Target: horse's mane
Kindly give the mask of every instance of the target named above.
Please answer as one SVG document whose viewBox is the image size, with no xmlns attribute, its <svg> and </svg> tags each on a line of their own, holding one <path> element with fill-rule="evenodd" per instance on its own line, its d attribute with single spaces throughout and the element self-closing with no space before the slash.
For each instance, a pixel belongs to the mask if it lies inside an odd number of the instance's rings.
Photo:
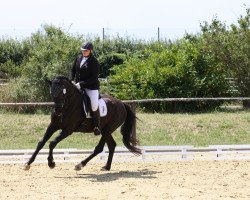
<svg viewBox="0 0 250 200">
<path fill-rule="evenodd" d="M 66 77 L 61 75 L 56 77 L 55 76 L 54 80 L 57 79 L 57 80 L 61 80 L 61 81 L 65 80 L 69 82 L 71 82 L 68 77 Z"/>
<path fill-rule="evenodd" d="M 75 91 L 76 91 L 80 93 L 80 92 L 72 82 L 69 78 L 61 75 L 60 75 L 56 77 L 52 80 L 60 80 L 58 81 L 62 82 L 66 81 L 69 86 L 72 86 L 73 89 L 74 87 Z"/>
</svg>

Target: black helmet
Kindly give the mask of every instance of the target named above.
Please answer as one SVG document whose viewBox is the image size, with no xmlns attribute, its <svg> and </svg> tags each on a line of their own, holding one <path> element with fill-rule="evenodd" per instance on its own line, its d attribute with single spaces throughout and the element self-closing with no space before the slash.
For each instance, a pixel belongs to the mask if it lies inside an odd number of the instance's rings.
<svg viewBox="0 0 250 200">
<path fill-rule="evenodd" d="M 93 50 L 93 44 L 91 42 L 87 42 L 82 44 L 80 49 L 83 51 L 84 50 Z"/>
</svg>

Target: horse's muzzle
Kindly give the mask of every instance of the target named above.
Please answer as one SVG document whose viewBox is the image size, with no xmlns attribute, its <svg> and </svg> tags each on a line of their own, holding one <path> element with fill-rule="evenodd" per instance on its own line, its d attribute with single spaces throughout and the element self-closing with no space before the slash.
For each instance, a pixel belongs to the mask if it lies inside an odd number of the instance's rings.
<svg viewBox="0 0 250 200">
<path fill-rule="evenodd" d="M 63 104 L 56 104 L 54 108 L 55 114 L 58 116 L 62 116 L 63 108 Z"/>
</svg>

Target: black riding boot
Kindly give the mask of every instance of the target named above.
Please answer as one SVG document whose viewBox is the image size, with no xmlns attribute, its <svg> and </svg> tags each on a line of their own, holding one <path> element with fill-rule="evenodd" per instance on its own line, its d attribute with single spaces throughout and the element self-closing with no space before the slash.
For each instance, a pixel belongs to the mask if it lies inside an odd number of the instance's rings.
<svg viewBox="0 0 250 200">
<path fill-rule="evenodd" d="M 94 129 L 94 134 L 96 135 L 100 135 L 101 133 L 100 121 L 100 117 L 99 108 L 95 111 L 92 111 L 92 116 L 93 114 L 92 118 L 93 116 L 94 126 L 95 126 Z"/>
</svg>

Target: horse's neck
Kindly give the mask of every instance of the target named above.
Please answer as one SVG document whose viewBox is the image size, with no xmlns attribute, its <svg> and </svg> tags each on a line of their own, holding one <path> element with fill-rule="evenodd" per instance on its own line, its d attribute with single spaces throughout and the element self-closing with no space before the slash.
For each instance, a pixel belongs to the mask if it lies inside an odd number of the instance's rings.
<svg viewBox="0 0 250 200">
<path fill-rule="evenodd" d="M 81 97 L 80 99 L 79 95 L 72 95 L 68 96 L 65 100 L 65 102 L 63 110 L 64 115 L 70 118 L 73 113 L 78 113 L 81 109 L 78 108 L 81 106 Z"/>
<path fill-rule="evenodd" d="M 81 102 L 81 93 L 77 90 L 79 89 L 75 88 L 71 82 L 72 81 L 66 80 L 65 79 L 64 84 L 66 88 L 66 90 L 68 94 L 67 93 L 67 98 L 65 103 L 69 104 L 69 106 L 75 106 L 73 105 L 77 104 Z"/>
<path fill-rule="evenodd" d="M 67 90 L 70 91 L 68 95 L 68 99 L 71 99 L 69 100 L 73 99 L 77 99 L 81 98 L 81 94 L 78 90 L 77 92 L 77 89 L 73 88 Z"/>
<path fill-rule="evenodd" d="M 67 98 L 67 102 L 68 101 L 72 103 L 76 102 L 78 99 L 80 102 L 81 97 L 81 93 L 77 91 L 73 91 L 75 90 L 73 88 Z"/>
<path fill-rule="evenodd" d="M 75 96 L 81 97 L 81 94 L 75 86 L 73 86 L 73 84 L 69 81 L 64 81 L 64 84 L 66 88 L 68 94 L 69 91 L 69 97 L 77 97 Z"/>
</svg>

